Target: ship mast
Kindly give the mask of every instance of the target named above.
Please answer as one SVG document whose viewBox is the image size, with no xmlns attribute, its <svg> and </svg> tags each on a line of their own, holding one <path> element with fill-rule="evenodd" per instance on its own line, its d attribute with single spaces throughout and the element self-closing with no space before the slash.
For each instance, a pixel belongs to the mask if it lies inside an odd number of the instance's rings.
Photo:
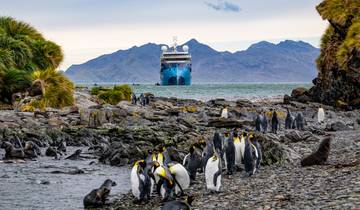
<svg viewBox="0 0 360 210">
<path fill-rule="evenodd" d="M 173 40 L 174 44 L 173 43 L 174 52 L 177 52 L 177 37 L 175 36 L 173 36 Z"/>
</svg>

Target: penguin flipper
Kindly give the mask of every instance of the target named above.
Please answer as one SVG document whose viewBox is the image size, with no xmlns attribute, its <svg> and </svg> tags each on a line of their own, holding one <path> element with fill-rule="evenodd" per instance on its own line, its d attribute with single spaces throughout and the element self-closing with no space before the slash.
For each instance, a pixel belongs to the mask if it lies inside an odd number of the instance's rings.
<svg viewBox="0 0 360 210">
<path fill-rule="evenodd" d="M 217 180 L 218 178 L 221 174 L 221 169 L 219 170 L 214 174 L 213 181 L 214 186 L 216 187 L 217 183 Z"/>
</svg>

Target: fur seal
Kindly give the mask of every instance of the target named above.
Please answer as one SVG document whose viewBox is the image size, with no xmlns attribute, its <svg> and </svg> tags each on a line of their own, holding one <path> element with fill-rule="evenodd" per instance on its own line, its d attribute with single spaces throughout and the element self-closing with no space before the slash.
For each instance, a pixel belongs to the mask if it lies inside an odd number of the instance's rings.
<svg viewBox="0 0 360 210">
<path fill-rule="evenodd" d="M 170 201 L 164 204 L 164 206 L 160 209 L 163 210 L 191 210 L 191 206 L 194 199 L 194 197 L 190 195 L 191 196 L 186 196 L 188 197 L 184 200 L 186 201 Z"/>
<path fill-rule="evenodd" d="M 107 179 L 98 189 L 94 189 L 88 194 L 84 197 L 83 202 L 85 208 L 90 208 L 88 207 L 95 208 L 102 207 L 106 203 L 108 195 L 110 194 L 111 188 L 111 187 L 116 186 L 116 183 L 110 179 Z"/>
<path fill-rule="evenodd" d="M 65 158 L 65 159 L 74 160 L 80 160 L 81 159 L 80 155 L 82 152 L 82 150 L 81 149 L 77 149 L 73 154 Z"/>
<path fill-rule="evenodd" d="M 26 157 L 24 152 L 23 150 L 19 148 L 15 148 L 11 143 L 7 142 L 2 142 L 2 143 L 0 147 L 1 148 L 5 149 L 5 155 L 4 159 L 12 159 L 16 158 L 23 159 Z"/>
<path fill-rule="evenodd" d="M 25 143 L 24 152 L 27 158 L 35 158 L 41 155 L 41 151 L 38 145 L 37 145 L 32 141 L 28 141 Z"/>
<path fill-rule="evenodd" d="M 301 164 L 302 167 L 310 166 L 315 165 L 320 165 L 324 164 L 327 160 L 330 152 L 330 145 L 332 137 L 330 136 L 326 136 L 322 141 L 319 146 L 317 150 L 308 156 L 302 159 Z"/>
</svg>

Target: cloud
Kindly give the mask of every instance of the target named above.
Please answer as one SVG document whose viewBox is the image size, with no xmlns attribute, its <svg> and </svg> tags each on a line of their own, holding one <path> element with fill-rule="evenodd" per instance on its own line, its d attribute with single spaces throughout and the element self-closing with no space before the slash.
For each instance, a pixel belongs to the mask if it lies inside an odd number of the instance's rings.
<svg viewBox="0 0 360 210">
<path fill-rule="evenodd" d="M 216 3 L 206 2 L 206 1 L 204 2 L 208 7 L 218 11 L 233 12 L 239 12 L 241 10 L 239 6 L 233 3 L 223 0 L 217 0 L 217 2 Z"/>
</svg>

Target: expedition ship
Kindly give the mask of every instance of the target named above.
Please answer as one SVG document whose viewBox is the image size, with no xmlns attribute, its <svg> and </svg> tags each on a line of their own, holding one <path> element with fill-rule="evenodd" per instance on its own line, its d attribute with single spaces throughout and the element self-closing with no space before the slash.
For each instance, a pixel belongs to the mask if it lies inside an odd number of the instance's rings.
<svg viewBox="0 0 360 210">
<path fill-rule="evenodd" d="M 189 47 L 185 45 L 182 47 L 182 51 L 177 51 L 176 39 L 174 39 L 174 45 L 169 50 L 167 46 L 161 46 L 162 53 L 160 61 L 161 62 L 160 79 L 160 84 L 165 86 L 168 85 L 191 85 L 191 73 L 192 69 L 191 62 L 191 56 L 189 53 Z"/>
</svg>

